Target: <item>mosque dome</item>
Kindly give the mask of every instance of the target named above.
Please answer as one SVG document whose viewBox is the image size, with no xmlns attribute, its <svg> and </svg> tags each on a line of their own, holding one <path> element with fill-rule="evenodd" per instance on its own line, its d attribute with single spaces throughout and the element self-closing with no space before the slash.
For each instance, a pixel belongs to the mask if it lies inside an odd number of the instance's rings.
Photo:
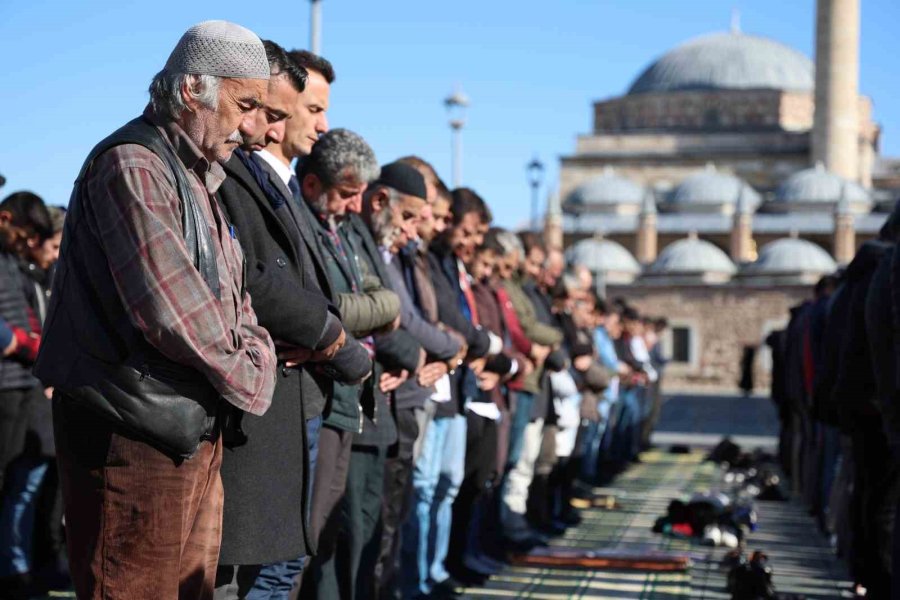
<svg viewBox="0 0 900 600">
<path fill-rule="evenodd" d="M 829 209 L 843 199 L 849 204 L 851 211 L 857 213 L 866 212 L 871 206 L 871 199 L 869 193 L 857 183 L 846 179 L 825 169 L 821 162 L 814 167 L 799 171 L 790 176 L 777 188 L 771 205 L 772 209 L 787 212 Z"/>
<path fill-rule="evenodd" d="M 710 212 L 732 214 L 740 203 L 743 211 L 753 212 L 761 201 L 759 194 L 751 187 L 738 177 L 718 170 L 711 163 L 706 168 L 688 176 L 669 193 L 665 207 L 669 212 Z"/>
<path fill-rule="evenodd" d="M 570 247 L 567 252 L 567 262 L 571 265 L 582 265 L 593 273 L 602 275 L 605 283 L 610 284 L 625 284 L 630 283 L 641 273 L 641 268 L 638 262 L 626 248 L 616 242 L 604 239 L 594 238 L 582 240 Z"/>
<path fill-rule="evenodd" d="M 704 283 L 714 283 L 727 281 L 737 270 L 734 264 L 726 254 L 712 243 L 702 240 L 693 233 L 686 238 L 675 242 L 665 247 L 656 260 L 648 269 L 648 275 L 653 276 L 684 277 L 682 276 L 697 277 Z"/>
<path fill-rule="evenodd" d="M 773 89 L 812 92 L 814 88 L 814 64 L 808 57 L 798 51 L 771 39 L 733 31 L 709 34 L 692 39 L 668 52 L 645 69 L 630 87 L 628 94 L 690 90 L 738 89 Z"/>
<path fill-rule="evenodd" d="M 777 240 L 766 244 L 759 252 L 757 260 L 744 268 L 744 274 L 751 276 L 808 276 L 814 280 L 823 275 L 832 273 L 837 269 L 837 265 L 830 255 L 821 247 L 807 240 L 792 237 Z"/>
<path fill-rule="evenodd" d="M 607 166 L 601 175 L 583 183 L 574 189 L 568 196 L 564 204 L 564 209 L 570 213 L 595 212 L 607 212 L 629 214 L 636 214 L 647 191 L 644 187 L 623 176 L 618 175 L 612 167 Z"/>
</svg>

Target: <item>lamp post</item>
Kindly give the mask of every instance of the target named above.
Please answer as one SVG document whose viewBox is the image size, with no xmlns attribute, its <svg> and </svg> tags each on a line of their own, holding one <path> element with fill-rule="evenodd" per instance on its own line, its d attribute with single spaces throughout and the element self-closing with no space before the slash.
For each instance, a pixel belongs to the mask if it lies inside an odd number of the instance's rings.
<svg viewBox="0 0 900 600">
<path fill-rule="evenodd" d="M 311 5 L 310 22 L 310 51 L 317 55 L 321 55 L 321 0 L 310 0 Z"/>
<path fill-rule="evenodd" d="M 544 167 L 543 163 L 536 156 L 527 164 L 526 169 L 532 192 L 531 221 L 530 228 L 534 231 L 538 231 L 538 215 L 539 189 L 543 179 Z"/>
<path fill-rule="evenodd" d="M 461 184 L 462 160 L 461 131 L 465 123 L 465 110 L 469 104 L 469 100 L 458 88 L 454 93 L 447 97 L 444 101 L 450 119 L 449 123 L 452 133 L 452 162 L 451 167 L 453 187 L 457 189 Z"/>
</svg>

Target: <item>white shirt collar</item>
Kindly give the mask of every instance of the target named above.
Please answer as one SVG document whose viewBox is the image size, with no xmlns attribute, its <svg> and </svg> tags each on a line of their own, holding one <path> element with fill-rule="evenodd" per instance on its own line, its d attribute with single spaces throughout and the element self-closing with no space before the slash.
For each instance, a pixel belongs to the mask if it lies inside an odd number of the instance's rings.
<svg viewBox="0 0 900 600">
<path fill-rule="evenodd" d="M 283 183 L 287 186 L 291 178 L 294 174 L 289 166 L 284 164 L 282 161 L 266 150 L 265 149 L 254 152 L 254 153 L 267 162 L 273 169 L 278 176 L 282 179 Z"/>
</svg>

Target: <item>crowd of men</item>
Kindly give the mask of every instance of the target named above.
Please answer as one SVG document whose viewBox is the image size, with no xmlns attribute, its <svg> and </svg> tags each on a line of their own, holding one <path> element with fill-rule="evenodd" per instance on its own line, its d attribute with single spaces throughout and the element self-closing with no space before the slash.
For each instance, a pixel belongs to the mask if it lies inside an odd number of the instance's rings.
<svg viewBox="0 0 900 600">
<path fill-rule="evenodd" d="M 579 481 L 606 481 L 639 456 L 659 415 L 662 321 L 644 318 L 623 300 L 608 302 L 596 295 L 587 269 L 567 269 L 561 249 L 544 247 L 539 236 L 492 227 L 491 209 L 472 188 L 448 190 L 431 165 L 414 155 L 381 166 L 366 140 L 347 129 L 330 129 L 326 117 L 335 70 L 328 61 L 307 51 L 289 51 L 231 22 L 207 21 L 188 29 L 150 86 L 150 102 L 143 114 L 101 141 L 84 161 L 65 215 L 29 192 L 14 193 L 0 203 L 0 465 L 5 471 L 0 530 L 0 579 L 23 598 L 29 583 L 68 570 L 78 598 L 447 598 L 500 570 L 509 551 L 528 550 L 580 520 L 571 502 Z"/>
<path fill-rule="evenodd" d="M 799 495 L 818 519 L 821 530 L 833 540 L 840 554 L 847 559 L 858 594 L 873 598 L 892 598 L 900 595 L 900 552 L 893 552 L 900 539 L 893 527 L 900 497 L 900 413 L 898 409 L 898 330 L 900 315 L 895 281 L 900 269 L 900 256 L 893 250 L 900 230 L 900 213 L 896 208 L 876 239 L 863 243 L 850 264 L 838 273 L 824 277 L 816 284 L 812 298 L 792 308 L 787 328 L 771 333 L 766 341 L 773 356 L 772 397 L 778 407 L 781 421 L 780 456 L 783 470 L 790 476 L 794 493 Z"/>
</svg>

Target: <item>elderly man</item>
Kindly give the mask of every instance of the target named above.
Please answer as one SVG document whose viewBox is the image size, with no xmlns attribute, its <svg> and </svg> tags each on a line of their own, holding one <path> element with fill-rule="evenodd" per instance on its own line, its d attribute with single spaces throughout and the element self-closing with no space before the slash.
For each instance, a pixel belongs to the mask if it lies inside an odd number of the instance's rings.
<svg viewBox="0 0 900 600">
<path fill-rule="evenodd" d="M 308 430 L 318 426 L 334 381 L 356 382 L 371 371 L 371 361 L 361 344 L 346 337 L 334 306 L 324 294 L 316 276 L 316 268 L 304 238 L 305 223 L 289 189 L 290 169 L 278 162 L 272 163 L 264 148 L 283 139 L 286 123 L 294 118 L 297 102 L 304 89 L 307 73 L 276 43 L 264 40 L 271 73 L 265 110 L 260 111 L 260 125 L 256 137 L 248 139 L 225 166 L 228 177 L 218 195 L 238 233 L 248 265 L 247 283 L 259 321 L 281 346 L 308 350 L 309 360 L 295 366 L 282 361 L 271 408 L 262 418 L 233 409 L 233 438 L 227 438 L 222 473 L 226 496 L 216 597 L 223 599 L 239 597 L 287 598 L 302 567 L 305 554 L 312 548 L 305 525 L 311 481 Z"/>
<path fill-rule="evenodd" d="M 243 282 L 243 256 L 233 231 L 212 199 L 225 177 L 221 167 L 244 137 L 255 135 L 257 112 L 266 99 L 269 68 L 262 42 L 251 31 L 226 21 L 207 21 L 188 29 L 150 86 L 151 104 L 142 115 L 99 144 L 89 156 L 73 189 L 43 342 L 34 373 L 48 386 L 55 386 L 54 415 L 57 449 L 66 513 L 69 559 L 78 598 L 211 598 L 220 543 L 223 495 L 220 471 L 222 448 L 220 415 L 228 404 L 255 415 L 264 414 L 271 401 L 275 380 L 276 351 L 267 332 L 258 326 Z"/>
<path fill-rule="evenodd" d="M 344 326 L 362 339 L 374 357 L 375 346 L 371 333 L 392 326 L 399 316 L 399 300 L 394 292 L 384 289 L 376 273 L 363 273 L 356 254 L 362 250 L 353 240 L 353 228 L 348 222 L 349 208 L 361 205 L 363 193 L 370 182 L 377 178 L 380 170 L 372 150 L 359 135 L 343 129 L 336 129 L 321 135 L 308 156 L 298 164 L 299 190 L 323 260 L 323 265 L 336 298 Z M 314 544 L 318 543 L 317 554 L 304 575 L 302 597 L 332 598 L 338 595 L 334 553 L 341 520 L 336 509 L 346 489 L 353 435 L 360 432 L 366 409 L 370 418 L 374 413 L 373 396 L 367 384 L 367 393 L 358 385 L 336 385 L 331 404 L 325 415 L 319 441 L 319 463 L 316 468 L 311 506 L 310 526 Z M 420 352 L 416 346 L 414 357 Z"/>
</svg>

